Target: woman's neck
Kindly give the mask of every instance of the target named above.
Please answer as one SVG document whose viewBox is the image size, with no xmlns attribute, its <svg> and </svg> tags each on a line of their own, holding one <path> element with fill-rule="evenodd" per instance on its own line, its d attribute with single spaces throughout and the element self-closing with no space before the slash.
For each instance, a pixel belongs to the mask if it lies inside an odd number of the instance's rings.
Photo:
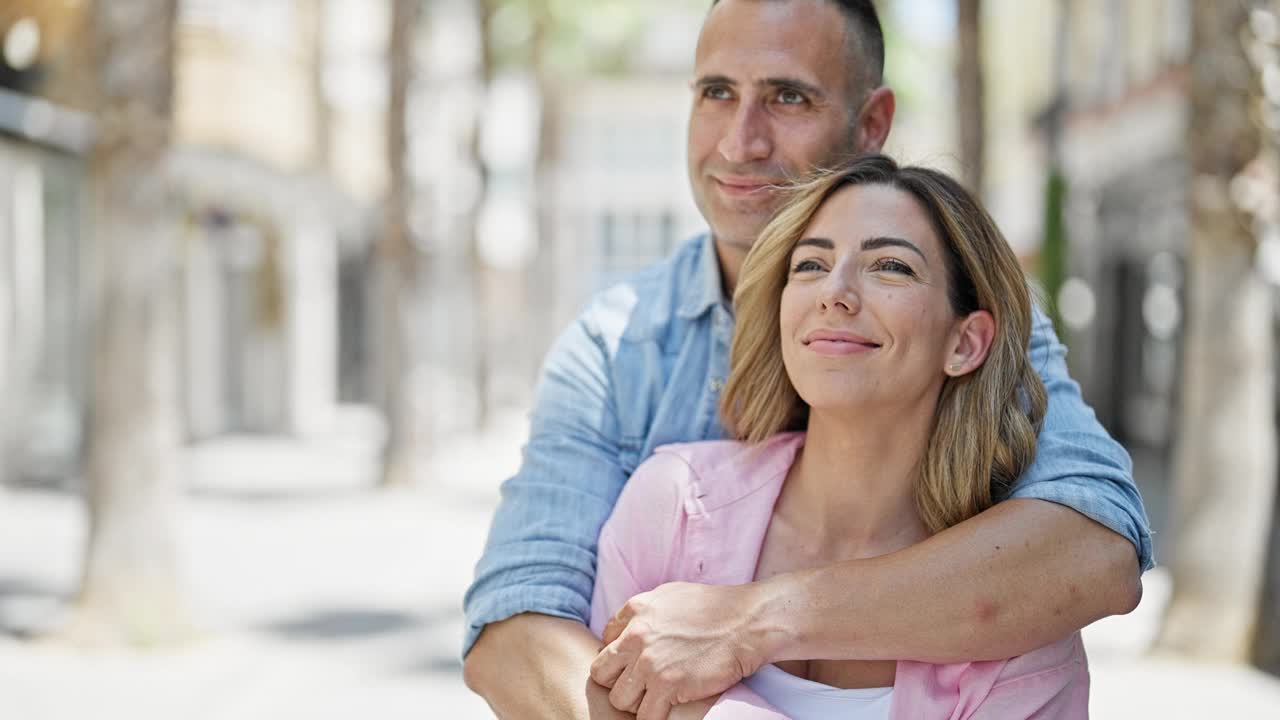
<svg viewBox="0 0 1280 720">
<path fill-rule="evenodd" d="M 815 553 L 834 561 L 874 556 L 893 552 L 925 539 L 929 534 L 916 512 L 914 487 L 933 421 L 931 413 L 920 411 L 886 417 L 867 414 L 856 416 L 837 416 L 814 409 L 810 416 L 804 447 L 794 463 L 775 508 L 775 515 L 804 536 Z"/>
</svg>

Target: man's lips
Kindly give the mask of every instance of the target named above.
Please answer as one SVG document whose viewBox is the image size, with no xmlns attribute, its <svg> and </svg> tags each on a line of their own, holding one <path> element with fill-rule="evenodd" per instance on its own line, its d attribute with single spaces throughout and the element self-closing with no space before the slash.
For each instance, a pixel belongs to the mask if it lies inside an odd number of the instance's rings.
<svg viewBox="0 0 1280 720">
<path fill-rule="evenodd" d="M 828 330 L 823 329 L 811 332 L 803 338 L 802 342 L 807 348 L 820 354 L 829 355 L 845 355 L 872 351 L 879 348 L 881 344 L 857 334 L 844 331 Z"/>
<path fill-rule="evenodd" d="M 728 194 L 735 195 L 749 195 L 768 191 L 778 185 L 777 181 L 765 178 L 714 177 L 714 180 L 721 189 Z"/>
</svg>

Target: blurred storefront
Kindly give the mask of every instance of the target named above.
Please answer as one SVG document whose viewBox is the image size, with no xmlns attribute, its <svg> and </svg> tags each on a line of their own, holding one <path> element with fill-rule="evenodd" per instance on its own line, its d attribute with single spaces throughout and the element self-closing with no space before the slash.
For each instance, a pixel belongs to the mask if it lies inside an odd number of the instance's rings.
<svg viewBox="0 0 1280 720">
<path fill-rule="evenodd" d="M 364 66 L 364 80 L 381 77 L 381 24 L 344 22 L 342 13 L 361 3 L 321 0 L 272 3 L 187 1 L 180 3 L 170 187 L 183 271 L 181 366 L 187 437 L 194 441 L 229 432 L 312 434 L 328 432 L 342 401 L 368 401 L 374 364 L 365 354 L 338 349 L 370 347 L 368 257 L 381 185 L 381 108 L 367 98 L 332 103 L 323 78 Z M 0 479 L 66 482 L 75 477 L 82 449 L 92 331 L 92 229 L 88 227 L 88 153 L 92 140 L 92 119 L 66 106 L 84 106 L 86 95 L 73 81 L 81 47 L 73 32 L 85 3 L 18 3 L 0 10 L 0 15 L 0 235 Z M 351 32 L 372 36 L 352 43 Z M 12 51 L 16 31 L 21 52 Z"/>
<path fill-rule="evenodd" d="M 87 199 L 83 153 L 89 142 L 89 121 L 82 115 L 44 100 L 0 88 L 0 402 L 0 478 L 45 478 L 65 476 L 73 467 L 81 435 L 82 412 L 86 390 L 86 285 L 88 272 L 83 207 Z"/>
<path fill-rule="evenodd" d="M 1095 2 L 1069 4 L 1066 84 L 1068 97 L 1063 123 L 1062 153 L 1068 185 L 1067 225 L 1070 238 L 1068 280 L 1058 298 L 1070 350 L 1069 364 L 1087 399 L 1110 432 L 1129 449 L 1153 525 L 1158 529 L 1165 527 L 1178 408 L 1179 359 L 1184 315 L 1189 180 L 1184 146 L 1189 105 L 1187 87 L 1191 8 L 1186 0 L 1135 3 Z"/>
</svg>

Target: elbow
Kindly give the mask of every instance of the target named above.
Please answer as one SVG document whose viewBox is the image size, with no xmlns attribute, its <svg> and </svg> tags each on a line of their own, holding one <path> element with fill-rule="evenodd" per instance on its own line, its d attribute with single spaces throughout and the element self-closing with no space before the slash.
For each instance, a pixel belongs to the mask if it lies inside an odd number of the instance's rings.
<svg viewBox="0 0 1280 720">
<path fill-rule="evenodd" d="M 1106 552 L 1108 572 L 1105 587 L 1111 588 L 1112 592 L 1106 593 L 1108 600 L 1106 615 L 1125 615 L 1135 610 L 1141 601 L 1143 590 L 1136 551 L 1128 539 L 1113 533 L 1108 540 Z"/>
<path fill-rule="evenodd" d="M 463 661 L 463 677 L 466 687 L 476 694 L 485 697 L 488 686 L 488 679 L 491 674 L 491 664 L 488 660 L 486 637 L 486 631 L 482 631 Z"/>
</svg>

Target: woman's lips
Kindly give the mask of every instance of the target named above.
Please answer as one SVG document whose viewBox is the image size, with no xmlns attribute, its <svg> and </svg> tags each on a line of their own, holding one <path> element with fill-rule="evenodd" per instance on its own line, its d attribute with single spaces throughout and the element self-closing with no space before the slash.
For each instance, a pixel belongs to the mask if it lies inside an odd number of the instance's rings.
<svg viewBox="0 0 1280 720">
<path fill-rule="evenodd" d="M 848 355 L 868 352 L 878 349 L 879 345 L 839 340 L 815 340 L 807 343 L 807 347 L 818 354 L 829 355 Z"/>
<path fill-rule="evenodd" d="M 847 355 L 868 352 L 879 348 L 880 344 L 859 335 L 843 331 L 827 330 L 819 330 L 810 333 L 803 339 L 803 344 L 811 350 L 820 354 L 829 355 Z"/>
</svg>

